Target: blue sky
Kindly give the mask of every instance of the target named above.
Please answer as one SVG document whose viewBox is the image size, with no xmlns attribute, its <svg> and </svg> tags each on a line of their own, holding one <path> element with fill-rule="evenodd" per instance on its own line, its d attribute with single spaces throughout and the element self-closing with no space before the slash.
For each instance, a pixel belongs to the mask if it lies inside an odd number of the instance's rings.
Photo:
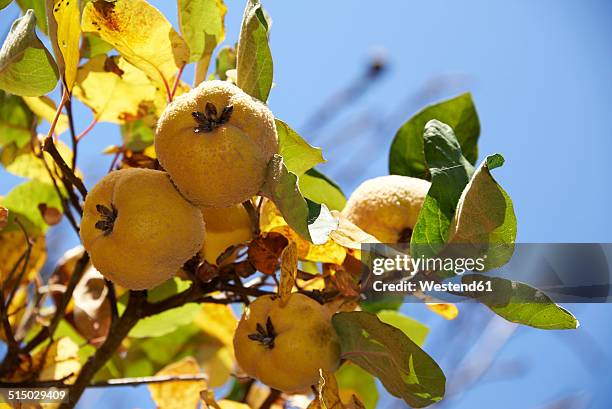
<svg viewBox="0 0 612 409">
<path fill-rule="evenodd" d="M 353 83 L 362 73 L 372 55 L 384 56 L 389 66 L 384 76 L 361 98 L 348 105 L 329 125 L 303 136 L 323 147 L 329 163 L 321 167 L 349 193 L 365 178 L 386 174 L 388 150 L 396 128 L 424 104 L 465 91 L 472 91 L 482 124 L 480 157 L 497 152 L 504 154 L 507 163 L 494 175 L 511 196 L 517 213 L 520 242 L 612 242 L 612 229 L 609 157 L 612 147 L 609 121 L 612 104 L 612 3 L 605 0 L 525 0 L 503 1 L 481 0 L 445 1 L 441 0 L 360 2 L 344 0 L 328 1 L 294 1 L 268 0 L 263 3 L 273 18 L 271 46 L 275 64 L 275 87 L 268 102 L 274 113 L 300 131 L 308 119 L 338 91 Z M 512 380 L 496 380 L 494 370 L 448 407 L 455 409 L 486 407 L 498 409 L 537 408 L 548 402 L 581 393 L 589 408 L 609 408 L 612 357 L 605 346 L 611 334 L 609 305 L 570 306 L 582 323 L 580 329 L 571 333 L 553 333 L 520 327 L 501 349 L 496 362 L 526 366 Z M 468 351 L 488 324 L 490 334 L 503 333 L 507 327 L 481 308 L 463 306 L 460 320 L 451 323 L 443 322 L 417 305 L 407 305 L 405 310 L 433 327 L 426 348 L 450 374 L 457 364 L 453 351 Z M 99 156 L 101 148 L 119 142 L 117 127 L 101 123 L 83 142 L 81 167 L 89 187 L 107 170 L 110 158 Z M 125 396 L 121 390 L 100 396 L 97 390 L 87 396 L 98 407 L 153 407 L 142 390 Z M 244 1 L 228 0 L 227 45 L 236 42 Z M 50 252 L 55 255 L 77 240 L 61 228 L 50 236 Z M 17 12 L 14 5 L 0 12 L 0 32 L 4 35 Z M 174 1 L 152 1 L 176 24 L 176 7 Z M 19 180 L 0 170 L 0 195 L 5 194 Z M 90 115 L 79 108 L 76 127 L 81 130 L 90 122 Z M 387 399 L 386 407 L 404 407 L 398 401 Z"/>
</svg>

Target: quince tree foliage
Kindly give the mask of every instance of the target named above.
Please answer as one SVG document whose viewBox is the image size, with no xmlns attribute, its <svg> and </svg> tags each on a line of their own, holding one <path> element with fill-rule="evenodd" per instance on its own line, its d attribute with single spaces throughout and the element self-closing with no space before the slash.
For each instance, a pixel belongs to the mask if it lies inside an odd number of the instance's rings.
<svg viewBox="0 0 612 409">
<path fill-rule="evenodd" d="M 325 161 L 321 149 L 312 146 L 289 125 L 273 115 L 266 103 L 272 88 L 274 67 L 269 41 L 270 17 L 258 0 L 247 0 L 237 46 L 218 47 L 224 41 L 226 5 L 220 0 L 177 0 L 178 28 L 146 0 L 17 0 L 24 13 L 12 23 L 0 51 L 0 161 L 5 171 L 21 179 L 0 201 L 0 336 L 7 349 L 0 365 L 0 385 L 67 387 L 70 398 L 61 407 L 74 407 L 87 387 L 146 384 L 159 408 L 232 408 L 281 407 L 284 402 L 315 408 L 376 408 L 378 398 L 376 382 L 412 407 L 426 407 L 445 398 L 445 375 L 424 347 L 429 328 L 399 311 L 399 304 L 365 302 L 361 293 L 362 243 L 404 243 L 417 255 L 434 255 L 450 243 L 471 244 L 489 256 L 489 269 L 505 264 L 512 256 L 517 226 L 512 201 L 491 173 L 505 161 L 498 153 L 478 162 L 479 119 L 469 93 L 425 108 L 399 128 L 389 151 L 389 175 L 367 181 L 347 199 L 338 185 L 315 168 Z M 542 329 L 572 329 L 579 324 L 571 314 L 529 285 L 495 278 L 504 291 L 502 299 L 469 294 L 506 320 Z M 86 186 L 78 152 L 80 141 L 102 122 L 117 124 L 122 143 L 103 150 L 112 162 L 109 172 L 94 186 Z M 62 221 L 72 228 L 83 244 L 66 252 L 49 275 L 40 274 L 47 261 L 47 232 Z M 75 129 L 73 113 L 76 104 L 90 110 L 93 121 L 84 129 Z M 428 303 L 431 311 L 453 320 L 460 311 L 451 303 Z M 194 66 L 194 83 L 186 83 L 182 73 L 189 64 Z"/>
</svg>

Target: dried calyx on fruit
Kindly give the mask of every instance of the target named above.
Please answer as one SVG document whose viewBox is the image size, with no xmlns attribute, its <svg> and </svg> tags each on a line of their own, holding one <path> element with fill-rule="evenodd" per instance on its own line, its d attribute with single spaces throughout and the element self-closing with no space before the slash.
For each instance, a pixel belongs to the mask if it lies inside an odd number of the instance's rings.
<svg viewBox="0 0 612 409">
<path fill-rule="evenodd" d="M 273 115 L 265 104 L 253 98 L 234 85 L 224 81 L 206 81 L 190 91 L 176 98 L 165 110 L 158 122 L 155 139 L 155 148 L 158 159 L 182 194 L 194 204 L 204 207 L 227 207 L 242 203 L 258 193 L 266 178 L 268 162 L 278 150 L 278 139 Z"/>
<path fill-rule="evenodd" d="M 234 336 L 234 346 L 237 362 L 246 373 L 273 388 L 289 393 L 305 391 L 319 380 L 319 369 L 334 371 L 339 364 L 340 346 L 338 337 L 331 323 L 331 314 L 329 310 L 314 300 L 302 294 L 292 293 L 284 304 L 277 296 L 263 296 L 258 298 L 247 307 L 240 321 Z"/>
<path fill-rule="evenodd" d="M 156 286 L 172 276 L 193 256 L 201 249 L 205 231 L 204 222 L 199 209 L 186 201 L 176 190 L 165 172 L 145 169 L 126 169 L 112 172 L 99 181 L 86 198 L 80 234 L 84 246 L 90 255 L 94 267 L 108 279 L 123 287 L 135 290 L 146 289 Z"/>
</svg>

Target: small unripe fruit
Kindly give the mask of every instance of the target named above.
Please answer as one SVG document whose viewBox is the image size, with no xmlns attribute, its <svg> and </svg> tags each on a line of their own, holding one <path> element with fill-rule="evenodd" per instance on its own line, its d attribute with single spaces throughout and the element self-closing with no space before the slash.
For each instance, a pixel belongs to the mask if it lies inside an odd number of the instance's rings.
<svg viewBox="0 0 612 409">
<path fill-rule="evenodd" d="M 165 172 L 153 170 L 132 168 L 110 172 L 89 193 L 85 201 L 83 218 L 81 224 L 81 238 L 95 268 L 108 279 L 123 287 L 134 290 L 148 289 L 160 284 L 172 276 L 192 257 L 201 249 L 205 230 L 201 213 L 198 208 L 186 201 L 176 190 Z"/>
<path fill-rule="evenodd" d="M 272 388 L 291 393 L 304 391 L 319 380 L 319 368 L 334 372 L 340 361 L 340 343 L 336 332 L 331 323 L 331 314 L 329 310 L 304 294 L 292 293 L 283 305 L 280 298 L 273 296 L 263 296 L 258 298 L 248 306 L 240 321 L 234 336 L 234 347 L 236 359 L 241 368 L 250 376 L 256 378 Z"/>
<path fill-rule="evenodd" d="M 424 200 L 431 184 L 425 180 L 404 176 L 390 175 L 370 179 L 362 183 L 350 196 L 342 213 L 353 223 L 382 242 L 387 243 L 409 242 L 413 230 L 417 221 Z"/>
<path fill-rule="evenodd" d="M 207 207 L 226 207 L 238 204 L 257 194 L 265 181 L 268 162 L 278 150 L 278 139 L 273 115 L 266 105 L 253 98 L 234 85 L 224 81 L 205 81 L 191 91 L 176 98 L 165 110 L 158 122 L 155 139 L 155 147 L 157 158 L 184 196 L 194 204 Z"/>
</svg>

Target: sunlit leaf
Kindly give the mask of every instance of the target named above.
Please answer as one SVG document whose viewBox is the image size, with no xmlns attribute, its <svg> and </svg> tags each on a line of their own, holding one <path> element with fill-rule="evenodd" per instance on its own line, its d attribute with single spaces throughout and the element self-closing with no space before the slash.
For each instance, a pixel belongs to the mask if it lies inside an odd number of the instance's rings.
<svg viewBox="0 0 612 409">
<path fill-rule="evenodd" d="M 457 207 L 459 199 L 474 172 L 474 168 L 464 157 L 459 144 L 452 129 L 447 125 L 436 120 L 431 120 L 426 124 L 424 133 L 425 155 L 432 178 L 432 184 L 425 199 L 411 238 L 411 252 L 414 257 L 432 257 L 436 255 L 447 241 L 451 223 Z"/>
<path fill-rule="evenodd" d="M 79 346 L 67 337 L 63 337 L 54 341 L 48 349 L 42 349 L 38 352 L 43 358 L 42 369 L 38 376 L 38 380 L 56 380 L 65 379 L 64 383 L 73 383 L 81 368 L 79 353 Z"/>
<path fill-rule="evenodd" d="M 247 0 L 247 4 L 244 12 L 238 44 L 237 53 L 237 85 L 250 95 L 266 103 L 272 85 L 273 77 L 273 64 L 272 57 L 268 42 L 268 35 L 269 25 L 264 10 L 258 0 Z"/>
<path fill-rule="evenodd" d="M 197 380 L 195 381 L 188 381 L 168 382 L 149 384 L 148 388 L 151 394 L 152 399 L 156 404 L 158 409 L 197 409 L 200 399 L 200 391 L 207 388 L 205 380 Z M 199 365 L 193 357 L 187 357 L 177 362 L 170 364 L 155 374 L 157 376 L 199 375 L 201 372 Z"/>
<path fill-rule="evenodd" d="M 38 97 L 23 97 L 24 101 L 31 111 L 38 116 L 46 120 L 50 124 L 54 119 L 57 109 L 56 105 L 53 100 L 46 96 L 42 96 Z M 55 131 L 58 135 L 68 129 L 68 119 L 66 114 L 60 114 L 56 122 Z"/>
<path fill-rule="evenodd" d="M 0 0 L 0 10 L 8 6 L 12 1 L 13 0 Z"/>
<path fill-rule="evenodd" d="M 225 345 L 233 348 L 233 337 L 237 321 L 236 317 L 229 306 L 218 304 L 205 303 L 201 305 L 201 309 L 199 313 L 192 322 L 196 325 L 207 335 L 215 338 Z"/>
<path fill-rule="evenodd" d="M 355 250 L 360 251 L 363 243 L 378 243 L 379 241 L 371 235 L 365 232 L 346 218 L 346 217 L 336 210 L 331 213 L 338 218 L 339 222 L 338 228 L 330 234 L 330 238 L 335 242 L 344 247 Z"/>
<path fill-rule="evenodd" d="M 299 184 L 300 190 L 306 198 L 318 203 L 324 204 L 331 210 L 342 210 L 346 203 L 346 198 L 340 187 L 331 179 L 316 169 L 313 168 L 308 170 L 303 174 L 299 176 Z"/>
<path fill-rule="evenodd" d="M 509 196 L 505 191 L 495 180 L 491 174 L 491 170 L 503 164 L 504 160 L 502 156 L 498 154 L 487 157 L 476 171 L 460 197 L 450 234 L 449 243 L 458 244 L 463 257 L 484 258 L 487 269 L 498 267 L 508 262 L 512 258 L 517 231 L 517 223 L 512 202 Z"/>
<path fill-rule="evenodd" d="M 79 45 L 81 36 L 80 14 L 79 3 L 77 0 L 47 0 L 47 13 L 52 14 L 53 21 L 50 14 L 48 19 L 49 27 L 49 34 L 58 60 L 68 92 L 71 92 L 76 78 L 80 55 Z"/>
<path fill-rule="evenodd" d="M 215 72 L 218 78 L 222 80 L 227 80 L 227 71 L 236 69 L 236 51 L 233 47 L 225 46 L 218 52 L 215 65 Z"/>
<path fill-rule="evenodd" d="M 472 165 L 476 162 L 478 154 L 477 142 L 480 132 L 480 126 L 478 116 L 470 94 L 466 93 L 445 101 L 427 107 L 412 117 L 398 130 L 391 147 L 389 161 L 390 174 L 396 174 L 424 178 L 428 179 L 428 167 L 424 148 L 423 131 L 426 123 L 434 119 L 447 124 L 454 129 L 458 142 L 465 157 Z"/>
<path fill-rule="evenodd" d="M 144 0 L 120 0 L 109 2 L 102 0 L 95 0 L 87 4 L 83 10 L 82 31 L 96 33 L 104 40 L 113 46 L 130 63 L 146 73 L 151 79 L 160 84 L 169 84 L 170 78 L 177 73 L 178 69 L 189 60 L 189 48 L 165 17 L 159 11 Z"/>
<path fill-rule="evenodd" d="M 376 314 L 381 321 L 401 330 L 406 335 L 416 344 L 421 347 L 424 345 L 427 336 L 429 332 L 429 328 L 420 322 L 397 311 L 389 310 L 383 310 Z"/>
<path fill-rule="evenodd" d="M 36 18 L 33 10 L 28 10 L 25 15 L 14 22 L 0 51 L 0 88 L 11 93 L 24 96 L 38 96 L 46 94 L 55 88 L 58 78 L 58 69 L 51 55 L 36 34 Z"/>
<path fill-rule="evenodd" d="M 379 320 L 377 316 L 369 313 L 356 311 L 339 313 L 332 318 L 332 322 L 341 340 L 342 357 L 349 360 L 380 379 L 382 383 L 389 393 L 402 399 L 412 407 L 418 408 L 427 406 L 439 401 L 443 398 L 445 390 L 445 377 L 442 371 L 432 358 L 421 349 L 400 330 Z"/>
<path fill-rule="evenodd" d="M 113 49 L 113 46 L 100 38 L 95 34 L 91 33 L 87 33 L 83 35 L 83 43 L 81 48 L 83 56 L 81 57 L 90 59 L 99 55 L 106 54 Z"/>
<path fill-rule="evenodd" d="M 154 141 L 154 129 L 146 123 L 146 121 L 142 119 L 136 119 L 138 120 L 128 121 L 121 125 L 121 131 L 125 149 L 139 152 L 143 151 L 148 147 L 152 145 Z"/>
<path fill-rule="evenodd" d="M 41 158 L 35 155 L 30 144 L 18 149 L 15 144 L 10 144 L 5 147 L 0 154 L 0 162 L 9 173 L 29 179 L 34 179 L 51 185 L 52 181 Z M 72 152 L 68 146 L 59 140 L 56 144 L 56 148 L 66 163 L 71 163 L 72 157 Z M 53 160 L 49 154 L 46 152 L 43 154 L 48 166 L 52 167 Z M 77 176 L 82 176 L 79 170 L 76 171 Z"/>
<path fill-rule="evenodd" d="M 144 72 L 140 70 L 120 57 L 108 57 L 103 54 L 93 58 L 79 69 L 74 94 L 78 99 L 91 108 L 96 118 L 100 121 L 119 123 L 138 119 L 147 116 L 152 108 L 156 95 L 156 88 L 147 77 Z"/>
<path fill-rule="evenodd" d="M 32 180 L 21 184 L 12 189 L 1 201 L 2 205 L 9 209 L 9 223 L 5 230 L 6 231 L 19 229 L 14 220 L 17 218 L 24 224 L 26 228 L 31 234 L 44 233 L 49 227 L 44 220 L 39 210 L 38 206 L 44 203 L 46 206 L 58 209 L 62 209 L 61 201 L 54 187 L 47 183 L 37 180 Z"/>
<path fill-rule="evenodd" d="M 19 97 L 0 90 L 0 147 L 13 142 L 20 148 L 29 143 L 32 136 L 33 128 L 36 123 L 36 118 L 23 100 Z"/>
<path fill-rule="evenodd" d="M 474 292 L 466 294 L 484 304 L 498 315 L 509 321 L 541 329 L 573 329 L 578 328 L 579 322 L 569 311 L 553 302 L 548 296 L 541 291 L 524 283 L 495 277 L 489 277 L 478 274 L 471 274 L 462 277 L 462 282 L 468 284 L 475 282 L 491 281 L 492 291 Z"/>
<path fill-rule="evenodd" d="M 130 332 L 129 336 L 133 338 L 137 338 L 158 337 L 172 332 L 181 326 L 191 323 L 200 311 L 200 305 L 193 303 L 188 303 L 181 306 L 163 312 L 159 314 L 144 318 L 139 321 Z M 158 302 L 180 292 L 185 291 L 191 284 L 177 277 L 174 277 L 149 291 L 148 298 L 148 302 Z"/>
<path fill-rule="evenodd" d="M 196 78 L 195 83 L 198 84 L 205 79 L 211 56 L 215 48 L 225 38 L 224 19 L 227 9 L 222 0 L 178 0 L 178 4 L 179 22 L 180 30 L 190 50 L 189 58 L 189 62 L 198 62 L 196 70 Z"/>
<path fill-rule="evenodd" d="M 305 239 L 317 244 L 323 244 L 327 242 L 331 232 L 337 228 L 339 222 L 331 214 L 325 205 L 315 203 L 303 197 L 297 184 L 298 180 L 297 176 L 287 170 L 281 155 L 276 154 L 269 163 L 267 180 L 262 188 L 262 193 L 273 201 L 290 227 Z"/>
<path fill-rule="evenodd" d="M 13 336 L 15 336 L 15 331 L 21 322 L 28 303 L 28 289 L 27 285 L 21 285 L 16 288 L 10 304 L 4 308 L 6 308 L 10 326 L 12 330 Z M 0 340 L 7 341 L 3 325 L 0 325 Z M 7 298 L 2 296 L 0 292 L 0 301 L 6 303 Z"/>
<path fill-rule="evenodd" d="M 353 395 L 356 395 L 363 403 L 366 409 L 375 409 L 378 401 L 379 395 L 374 377 L 370 374 L 356 365 L 346 361 L 335 374 L 339 389 L 339 396 L 344 403 L 350 402 Z"/>
<path fill-rule="evenodd" d="M 300 176 L 310 169 L 317 165 L 325 162 L 321 148 L 316 148 L 307 143 L 299 134 L 292 129 L 283 121 L 276 119 L 275 122 L 279 140 L 279 147 L 280 153 L 283 157 L 287 169 L 298 176 Z"/>
<path fill-rule="evenodd" d="M 36 18 L 38 27 L 42 33 L 47 34 L 48 32 L 47 21 L 46 8 L 45 4 L 47 0 L 16 0 L 16 2 L 24 13 L 29 9 L 31 9 L 34 11 Z"/>
<path fill-rule="evenodd" d="M 286 303 L 295 285 L 295 279 L 296 281 L 298 259 L 296 246 L 294 242 L 289 242 L 287 246 L 282 250 L 280 268 L 281 271 L 280 280 L 278 288 L 278 294 L 280 297 L 282 304 Z"/>
<path fill-rule="evenodd" d="M 344 260 L 347 252 L 338 244 L 333 240 L 328 240 L 325 244 L 316 245 L 300 236 L 289 226 L 272 201 L 266 200 L 262 207 L 260 218 L 260 228 L 262 232 L 272 232 L 279 233 L 296 244 L 299 259 L 308 261 L 341 264 Z"/>
</svg>

